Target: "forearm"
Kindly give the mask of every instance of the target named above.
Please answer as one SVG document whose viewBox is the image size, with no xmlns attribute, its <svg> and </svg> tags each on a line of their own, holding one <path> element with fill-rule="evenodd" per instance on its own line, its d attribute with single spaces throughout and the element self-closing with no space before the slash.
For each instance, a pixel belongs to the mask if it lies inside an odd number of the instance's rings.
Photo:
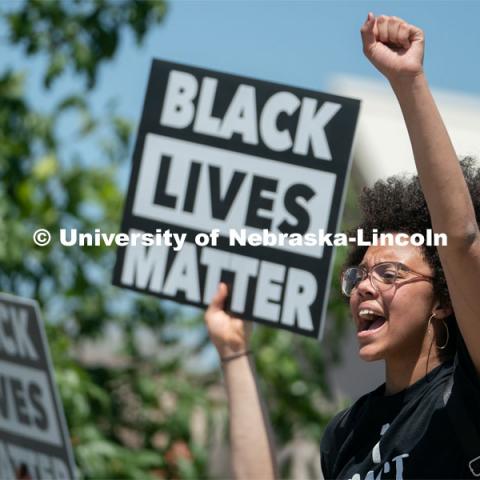
<svg viewBox="0 0 480 480">
<path fill-rule="evenodd" d="M 262 404 L 255 376 L 253 364 L 249 356 L 243 356 L 223 364 L 223 368 L 230 412 L 229 416 L 232 466 L 235 479 L 272 479 L 276 477 L 276 464 L 267 416 Z"/>
<path fill-rule="evenodd" d="M 451 141 L 431 93 L 425 76 L 421 74 L 412 79 L 404 79 L 390 82 L 401 106 L 409 135 L 422 188 L 425 195 L 431 217 L 434 230 L 448 234 L 449 244 L 463 245 L 477 236 L 478 230 L 474 211 L 469 193 Z"/>
</svg>

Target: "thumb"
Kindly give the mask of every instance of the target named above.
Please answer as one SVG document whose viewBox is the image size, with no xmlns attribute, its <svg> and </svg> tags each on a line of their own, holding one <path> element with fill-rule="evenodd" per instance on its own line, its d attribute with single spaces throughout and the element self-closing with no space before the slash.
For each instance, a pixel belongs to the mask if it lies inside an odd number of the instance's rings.
<svg viewBox="0 0 480 480">
<path fill-rule="evenodd" d="M 374 29 L 376 20 L 374 14 L 369 11 L 366 22 L 362 26 L 360 31 L 361 33 L 362 41 L 363 45 L 363 49 L 365 53 L 369 52 L 373 46 L 376 42 L 376 38 Z"/>
<path fill-rule="evenodd" d="M 224 309 L 225 300 L 228 294 L 228 289 L 225 283 L 221 282 L 218 286 L 217 290 L 209 305 L 208 310 L 211 312 L 215 312 Z"/>
</svg>

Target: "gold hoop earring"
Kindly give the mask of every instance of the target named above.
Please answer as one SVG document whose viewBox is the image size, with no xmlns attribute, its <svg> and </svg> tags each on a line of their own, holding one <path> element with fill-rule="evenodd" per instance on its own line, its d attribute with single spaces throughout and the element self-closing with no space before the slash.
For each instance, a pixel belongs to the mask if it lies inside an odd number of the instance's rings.
<svg viewBox="0 0 480 480">
<path fill-rule="evenodd" d="M 441 318 L 442 322 L 446 330 L 446 339 L 445 343 L 441 346 L 440 347 L 437 343 L 436 345 L 439 350 L 443 350 L 447 347 L 449 340 L 449 329 L 445 319 Z M 429 318 L 428 322 L 430 325 L 431 320 L 434 318 L 436 318 L 436 316 L 433 312 L 432 314 Z"/>
<path fill-rule="evenodd" d="M 446 338 L 445 342 L 442 346 L 438 346 L 438 344 L 437 343 L 437 348 L 441 350 L 445 349 L 447 346 L 449 342 L 449 329 L 445 319 L 441 319 L 444 326 L 446 330 Z"/>
</svg>

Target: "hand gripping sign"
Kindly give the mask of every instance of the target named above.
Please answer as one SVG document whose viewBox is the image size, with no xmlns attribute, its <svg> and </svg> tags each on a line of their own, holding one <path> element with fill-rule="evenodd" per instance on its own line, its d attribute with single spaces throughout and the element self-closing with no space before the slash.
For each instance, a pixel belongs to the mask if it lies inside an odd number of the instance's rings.
<svg viewBox="0 0 480 480">
<path fill-rule="evenodd" d="M 31 300 L 0 293 L 0 479 L 28 478 L 34 480 L 41 479 L 66 480 L 75 479 L 75 467 L 62 407 L 56 389 L 46 336 L 41 322 L 37 303 Z"/>
<path fill-rule="evenodd" d="M 341 210 L 359 104 L 357 100 L 162 61 L 154 60 L 151 71 L 133 158 L 133 165 L 121 231 L 135 237 L 149 233 L 151 242 L 132 242 L 118 251 L 113 280 L 116 285 L 204 308 L 208 305 L 220 280 L 231 284 L 229 309 L 240 317 L 314 337 L 321 337 L 323 324 L 321 320 L 327 298 L 333 247 L 285 240 L 325 232 L 335 232 Z"/>
</svg>

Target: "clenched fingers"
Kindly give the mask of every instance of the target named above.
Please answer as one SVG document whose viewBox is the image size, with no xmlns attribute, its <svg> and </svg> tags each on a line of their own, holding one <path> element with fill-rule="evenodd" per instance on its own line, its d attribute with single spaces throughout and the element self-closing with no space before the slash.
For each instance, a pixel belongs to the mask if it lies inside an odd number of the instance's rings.
<svg viewBox="0 0 480 480">
<path fill-rule="evenodd" d="M 404 22 L 400 24 L 398 31 L 398 44 L 402 45 L 404 48 L 408 48 L 410 45 L 410 26 Z"/>
<path fill-rule="evenodd" d="M 375 18 L 373 14 L 369 13 L 365 22 L 360 29 L 364 51 L 366 51 L 375 43 L 376 39 L 376 33 L 374 29 L 375 25 Z"/>
<path fill-rule="evenodd" d="M 362 38 L 365 50 L 369 50 L 377 41 L 387 45 L 408 48 L 414 38 L 424 37 L 421 30 L 409 24 L 399 17 L 382 15 L 375 18 L 373 14 L 369 13 L 367 20 L 361 28 Z"/>
<path fill-rule="evenodd" d="M 384 43 L 384 44 L 389 43 L 389 17 L 387 17 L 383 15 L 382 15 L 378 17 L 377 16 L 376 23 L 378 29 L 378 33 L 377 38 L 379 42 Z"/>
</svg>

